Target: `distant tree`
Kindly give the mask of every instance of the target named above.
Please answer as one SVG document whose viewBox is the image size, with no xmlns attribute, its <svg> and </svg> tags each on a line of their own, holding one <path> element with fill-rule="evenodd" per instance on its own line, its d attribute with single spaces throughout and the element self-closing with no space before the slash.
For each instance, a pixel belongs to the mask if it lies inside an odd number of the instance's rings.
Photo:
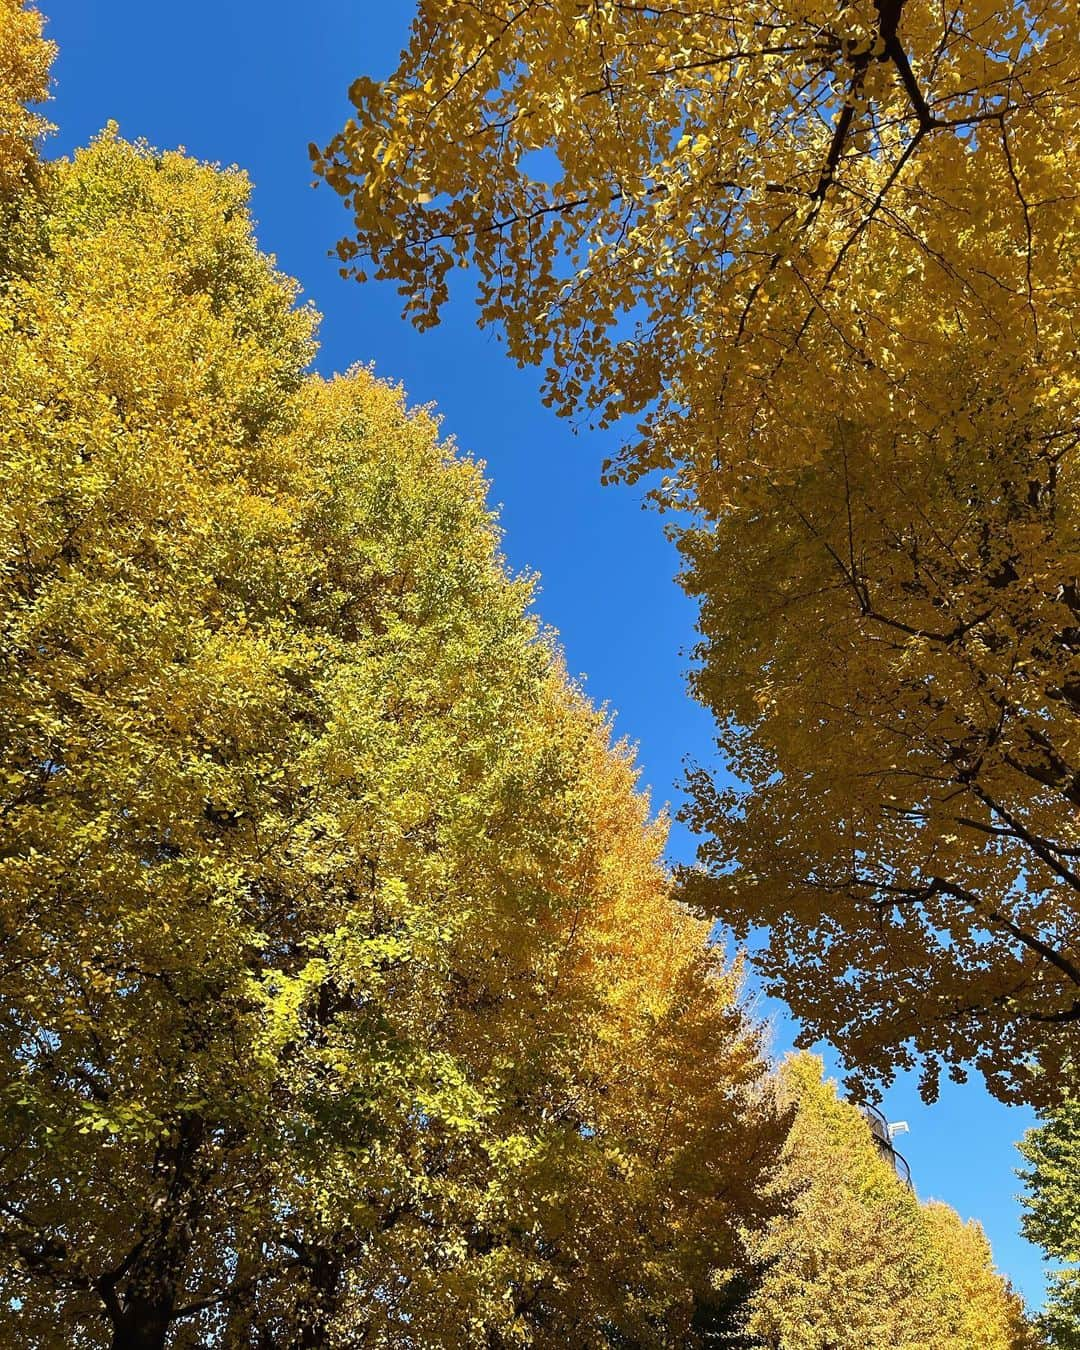
<svg viewBox="0 0 1080 1350">
<path fill-rule="evenodd" d="M 788 1206 L 752 1248 L 764 1273 L 749 1303 L 747 1327 L 753 1344 L 772 1350 L 986 1350 L 1026 1350 L 1034 1345 L 1020 1302 L 993 1268 L 988 1243 L 976 1224 L 964 1224 L 951 1208 L 937 1202 L 922 1204 L 878 1150 L 866 1121 L 855 1107 L 839 1100 L 832 1085 L 822 1080 L 820 1062 L 808 1054 L 789 1060 L 781 1069 L 781 1092 L 795 1104 L 796 1114 L 776 1186 L 788 1196 Z"/>
<path fill-rule="evenodd" d="M 951 1304 L 951 1340 L 942 1342 L 959 1350 L 976 1350 L 980 1347 L 997 1347 L 1001 1350 L 1039 1350 L 1043 1343 L 1040 1333 L 1027 1319 L 1022 1299 L 995 1269 L 990 1245 L 980 1224 L 974 1220 L 963 1221 L 953 1208 L 941 1202 L 932 1200 L 922 1205 L 922 1219 L 932 1249 L 942 1271 Z"/>
<path fill-rule="evenodd" d="M 1023 1228 L 1028 1239 L 1043 1248 L 1050 1259 L 1064 1266 L 1050 1275 L 1047 1303 L 1040 1324 L 1054 1350 L 1077 1350 L 1080 1345 L 1080 1102 L 1073 1100 L 1056 1109 L 1035 1129 L 1028 1131 L 1018 1148 L 1030 1167 L 1020 1173 L 1027 1187 Z"/>
<path fill-rule="evenodd" d="M 932 1096 L 940 1067 L 977 1064 L 1001 1098 L 1053 1101 L 1075 1080 L 1080 1016 L 1077 854 L 1080 599 L 1073 462 L 1080 422 L 1075 354 L 1080 209 L 1068 150 L 1080 134 L 1080 20 L 1073 0 L 986 0 L 956 9 L 921 0 L 633 3 L 570 0 L 420 0 L 409 46 L 389 80 L 353 83 L 354 118 L 315 158 L 316 169 L 345 199 L 355 224 L 338 248 L 346 272 L 396 280 L 418 325 L 436 323 L 456 266 L 475 265 L 482 321 L 499 326 L 516 361 L 545 364 L 544 397 L 561 412 L 606 425 L 636 416 L 640 431 L 608 472 L 631 481 L 649 472 L 659 502 L 698 511 L 702 526 L 682 536 L 690 589 L 705 602 L 700 693 L 719 715 L 734 763 L 765 801 L 731 807 L 700 774 L 696 824 L 716 829 L 722 870 L 713 888 L 695 880 L 693 898 L 737 927 L 774 925 L 761 966 L 771 990 L 789 999 L 813 1039 L 824 1034 L 874 1076 L 917 1057 Z M 763 569 L 779 557 L 783 591 Z M 746 608 L 763 581 L 762 613 Z"/>
</svg>

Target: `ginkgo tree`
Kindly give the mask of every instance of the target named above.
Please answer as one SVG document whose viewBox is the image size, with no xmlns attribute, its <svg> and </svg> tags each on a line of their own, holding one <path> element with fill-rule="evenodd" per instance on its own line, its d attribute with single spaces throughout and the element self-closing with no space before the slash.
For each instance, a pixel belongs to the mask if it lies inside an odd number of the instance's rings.
<svg viewBox="0 0 1080 1350">
<path fill-rule="evenodd" d="M 1000 1350 L 1035 1350 L 1037 1342 L 1025 1319 L 1021 1300 L 993 1269 L 988 1243 L 978 1223 L 964 1223 L 953 1209 L 937 1201 L 922 1202 L 895 1170 L 891 1154 L 876 1141 L 858 1108 L 838 1098 L 834 1084 L 822 1078 L 821 1061 L 805 1054 L 789 1058 L 779 1069 L 778 1086 L 782 1098 L 794 1106 L 795 1116 L 774 1186 L 788 1195 L 788 1204 L 756 1238 L 752 1249 L 764 1272 L 749 1302 L 746 1326 L 754 1345 L 773 1350 Z"/>
<path fill-rule="evenodd" d="M 1080 558 L 1073 465 L 998 430 L 998 409 L 989 405 L 969 443 L 927 448 L 917 467 L 862 452 L 862 427 L 848 424 L 834 453 L 789 487 L 771 486 L 752 515 L 736 514 L 683 534 L 687 588 L 701 598 L 702 665 L 692 678 L 697 695 L 718 715 L 722 747 L 741 784 L 726 787 L 696 769 L 690 819 L 709 837 L 701 852 L 713 875 L 688 874 L 686 895 L 721 911 L 740 933 L 764 922 L 771 932 L 760 966 L 808 1025 L 828 1026 L 852 1063 L 888 1076 L 894 1064 L 922 1059 L 928 1094 L 944 1061 L 956 1077 L 973 1062 L 1001 1098 L 1054 1095 L 1076 1072 L 1080 928 L 1078 786 L 1071 764 L 1078 726 L 1076 591 L 1061 581 L 1069 557 Z"/>
<path fill-rule="evenodd" d="M 437 421 L 362 369 L 330 381 L 309 372 L 316 318 L 254 241 L 245 177 L 121 140 L 112 128 L 70 162 L 39 164 L 9 189 L 0 290 L 0 738 L 0 1340 L 28 1347 L 343 1346 L 695 1344 L 700 1319 L 731 1325 L 748 1260 L 744 1235 L 776 1209 L 764 1183 L 786 1125 L 769 1089 L 757 1030 L 739 1007 L 738 978 L 708 945 L 708 926 L 677 905 L 629 753 L 570 683 L 532 611 L 531 581 L 507 574 L 479 468 L 439 437 Z"/>
<path fill-rule="evenodd" d="M 638 423 L 608 476 L 649 482 L 660 504 L 694 509 L 700 522 L 682 535 L 689 589 L 703 597 L 703 670 L 695 685 L 723 723 L 725 747 L 755 800 L 730 801 L 699 773 L 695 821 L 716 833 L 714 883 L 693 877 L 690 893 L 740 931 L 773 926 L 761 963 L 770 988 L 790 999 L 812 1038 L 824 1034 L 874 1076 L 917 1058 L 931 1094 L 941 1066 L 978 1065 L 1002 1097 L 1053 1100 L 1075 1076 L 1080 1023 L 1076 795 L 1080 774 L 1076 642 L 1079 614 L 1073 468 L 1078 422 L 1075 334 L 1080 218 L 1069 153 L 1080 135 L 1080 17 L 1072 0 L 984 0 L 952 7 L 919 0 L 630 3 L 625 0 L 420 0 L 408 46 L 390 79 L 353 83 L 354 117 L 314 158 L 316 171 L 345 198 L 354 226 L 338 247 L 345 273 L 396 280 L 421 327 L 437 321 L 456 267 L 474 267 L 482 322 L 497 325 L 514 360 L 543 365 L 546 401 L 586 424 Z"/>
<path fill-rule="evenodd" d="M 246 178 L 105 133 L 68 163 L 34 160 L 35 123 L 15 111 L 1 123 L 19 149 L 2 197 L 6 227 L 0 264 L 0 738 L 0 1334 L 24 1347 L 233 1348 L 773 1345 L 786 1328 L 792 1258 L 810 1249 L 837 1256 L 825 1285 L 849 1284 L 861 1247 L 839 1254 L 822 1196 L 842 1191 L 841 1211 L 862 1234 L 923 1212 L 876 1155 L 865 1125 L 807 1070 L 778 1084 L 705 923 L 676 901 L 662 860 L 665 821 L 652 819 L 629 751 L 570 681 L 533 613 L 531 581 L 507 573 L 479 469 L 440 437 L 437 419 L 361 369 L 330 381 L 310 372 L 316 318 L 253 239 Z M 902 1306 L 936 1346 L 1020 1350 L 1023 1327 L 983 1244 L 951 1214 L 942 1217 L 952 1276 L 919 1249 Z M 0 8 L 0 48 L 15 70 L 46 70 L 50 53 L 31 10 Z M 896 1329 L 895 1279 L 878 1265 L 858 1286 L 864 1319 Z M 847 1304 L 812 1310 L 833 1340 L 850 1330 Z"/>
</svg>

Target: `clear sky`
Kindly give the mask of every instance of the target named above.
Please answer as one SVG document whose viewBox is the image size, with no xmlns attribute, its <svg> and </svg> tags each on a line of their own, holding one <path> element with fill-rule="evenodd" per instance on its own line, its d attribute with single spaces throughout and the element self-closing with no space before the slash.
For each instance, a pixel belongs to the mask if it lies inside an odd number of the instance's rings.
<svg viewBox="0 0 1080 1350">
<path fill-rule="evenodd" d="M 60 125 L 50 151 L 65 154 L 115 119 L 124 135 L 249 171 L 261 243 L 302 286 L 324 316 L 318 367 L 325 373 L 372 361 L 380 375 L 405 385 L 411 403 L 435 403 L 460 447 L 487 464 L 493 503 L 499 505 L 510 567 L 540 572 L 540 614 L 560 635 L 570 671 L 582 675 L 591 698 L 616 710 L 618 732 L 634 741 L 655 804 L 677 806 L 684 759 L 711 762 L 710 718 L 685 694 L 683 676 L 694 639 L 694 609 L 672 580 L 678 564 L 655 513 L 643 509 L 634 489 L 599 487 L 599 465 L 614 443 L 600 434 L 577 434 L 539 404 L 536 371 L 518 372 L 491 333 L 479 332 L 466 286 L 452 302 L 439 329 L 420 336 L 399 318 L 399 300 L 391 287 L 342 281 L 328 252 L 349 223 L 342 204 L 327 188 L 312 189 L 307 144 L 328 141 L 350 113 L 345 92 L 355 75 L 387 75 L 405 41 L 413 0 L 186 0 L 183 4 L 135 0 L 37 0 L 60 47 L 52 120 Z M 1042 1302 L 1043 1275 L 1038 1253 L 1019 1238 L 1015 1140 L 1033 1122 L 1030 1113 L 993 1103 L 978 1083 L 943 1087 L 941 1102 L 927 1109 L 907 1079 L 890 1088 L 883 1106 L 891 1120 L 907 1119 L 912 1132 L 900 1140 L 921 1196 L 942 1198 L 986 1226 L 998 1263 L 1032 1304 Z M 778 1006 L 762 1000 L 761 1009 L 774 1019 L 776 1050 L 789 1046 L 793 1029 Z M 692 860 L 693 839 L 676 825 L 670 851 L 672 859 Z"/>
</svg>

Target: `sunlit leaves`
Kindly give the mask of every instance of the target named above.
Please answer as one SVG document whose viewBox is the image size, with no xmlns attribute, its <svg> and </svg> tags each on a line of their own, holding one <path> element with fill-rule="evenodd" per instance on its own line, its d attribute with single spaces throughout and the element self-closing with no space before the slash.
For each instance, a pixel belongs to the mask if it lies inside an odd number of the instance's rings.
<svg viewBox="0 0 1080 1350">
<path fill-rule="evenodd" d="M 939 1202 L 922 1203 L 898 1176 L 858 1110 L 838 1099 L 832 1085 L 822 1080 L 820 1062 L 807 1055 L 789 1060 L 780 1070 L 781 1091 L 794 1106 L 795 1118 L 776 1185 L 788 1195 L 788 1206 L 757 1241 L 755 1253 L 763 1268 L 762 1281 L 750 1300 L 748 1326 L 757 1343 L 773 1350 L 924 1350 L 1035 1350 L 1020 1302 L 993 1268 L 988 1244 L 978 1224 L 964 1224 L 955 1212 Z"/>
<path fill-rule="evenodd" d="M 455 265 L 468 260 L 479 270 L 482 318 L 503 328 L 516 359 L 546 363 L 548 397 L 564 412 L 583 409 L 603 421 L 644 412 L 646 436 L 627 453 L 622 472 L 662 465 L 678 468 L 703 504 L 716 505 L 723 475 L 756 466 L 775 474 L 821 445 L 840 399 L 900 419 L 916 416 L 936 359 L 963 333 L 993 336 L 1004 369 L 1037 338 L 1043 360 L 1063 363 L 1068 339 L 1050 290 L 1073 279 L 1059 250 L 1073 212 L 1063 149 L 1076 131 L 1075 14 L 1066 0 L 1034 10 L 1003 0 L 952 17 L 924 0 L 836 7 L 793 0 L 720 9 L 701 0 L 676 6 L 505 3 L 420 4 L 403 64 L 385 84 L 359 79 L 351 90 L 356 117 L 316 159 L 317 170 L 348 200 L 356 225 L 341 254 L 353 267 L 357 251 L 402 286 L 407 310 L 423 325 L 435 321 Z M 527 159 L 541 148 L 557 168 L 543 181 L 528 173 Z"/>
</svg>

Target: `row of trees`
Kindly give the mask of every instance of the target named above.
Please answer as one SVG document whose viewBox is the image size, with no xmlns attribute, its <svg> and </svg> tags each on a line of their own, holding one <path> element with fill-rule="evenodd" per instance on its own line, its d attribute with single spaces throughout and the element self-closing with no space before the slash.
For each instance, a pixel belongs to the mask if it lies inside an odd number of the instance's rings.
<svg viewBox="0 0 1080 1350">
<path fill-rule="evenodd" d="M 529 611 L 530 584 L 505 575 L 477 469 L 439 442 L 435 422 L 361 370 L 334 382 L 307 375 L 314 319 L 252 241 L 243 179 L 106 137 L 11 201 L 0 375 L 4 428 L 4 744 L 2 1164 L 7 1341 L 29 1345 L 100 1344 L 107 1324 L 115 1346 L 521 1343 L 543 1328 L 550 1344 L 677 1340 L 711 1295 L 710 1272 L 740 1268 L 738 1227 L 768 1212 L 759 1181 L 781 1139 L 781 1116 L 768 1102 L 756 1037 L 705 945 L 705 926 L 675 908 L 628 759 L 566 680 Z"/>
<path fill-rule="evenodd" d="M 34 1347 L 601 1346 L 740 1345 L 800 1350 L 931 1346 L 949 1350 L 1020 1350 L 1032 1336 L 979 1231 L 940 1205 L 921 1205 L 878 1154 L 865 1123 L 804 1057 L 776 1075 L 700 920 L 676 900 L 629 754 L 569 682 L 532 612 L 529 580 L 507 575 L 477 469 L 439 438 L 436 420 L 361 369 L 331 381 L 309 373 L 316 319 L 254 243 L 244 179 L 105 134 L 68 164 L 39 163 L 23 101 L 43 96 L 49 56 L 37 16 L 16 0 L 0 0 L 0 447 L 0 727 L 0 1331 L 6 1344 Z"/>
</svg>

